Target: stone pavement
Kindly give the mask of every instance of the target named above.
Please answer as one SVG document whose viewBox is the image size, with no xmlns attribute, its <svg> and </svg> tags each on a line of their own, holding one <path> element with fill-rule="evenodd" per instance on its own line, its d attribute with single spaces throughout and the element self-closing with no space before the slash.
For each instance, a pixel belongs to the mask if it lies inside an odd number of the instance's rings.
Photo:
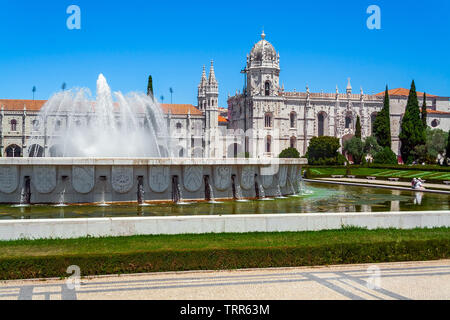
<svg viewBox="0 0 450 320">
<path fill-rule="evenodd" d="M 79 288 L 71 289 L 66 285 L 66 280 L 30 280 L 4 281 L 0 283 L 0 299 L 152 299 L 214 300 L 255 299 L 259 300 L 270 299 L 348 299 L 357 300 L 400 299 L 450 299 L 450 260 L 439 260 L 437 261 L 390 263 L 332 266 L 241 270 L 227 271 L 202 271 L 103 276 L 99 277 L 82 278 Z"/>
</svg>

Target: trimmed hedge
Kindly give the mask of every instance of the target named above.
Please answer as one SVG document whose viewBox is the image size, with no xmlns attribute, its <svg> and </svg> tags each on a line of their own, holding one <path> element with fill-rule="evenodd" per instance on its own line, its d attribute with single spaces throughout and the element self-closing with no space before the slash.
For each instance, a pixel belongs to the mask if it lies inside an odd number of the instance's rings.
<svg viewBox="0 0 450 320">
<path fill-rule="evenodd" d="M 171 271 L 232 269 L 241 268 L 284 267 L 360 263 L 368 263 L 446 259 L 450 258 L 450 241 L 446 239 L 429 239 L 427 240 L 410 240 L 344 243 L 333 243 L 318 245 L 299 245 L 290 247 L 245 248 L 233 249 L 200 249 L 147 251 L 113 254 L 89 254 L 50 256 L 33 256 L 5 258 L 0 259 L 0 280 L 49 277 L 67 277 L 66 268 L 71 265 L 76 265 L 80 267 L 82 276 L 92 275 Z"/>
</svg>

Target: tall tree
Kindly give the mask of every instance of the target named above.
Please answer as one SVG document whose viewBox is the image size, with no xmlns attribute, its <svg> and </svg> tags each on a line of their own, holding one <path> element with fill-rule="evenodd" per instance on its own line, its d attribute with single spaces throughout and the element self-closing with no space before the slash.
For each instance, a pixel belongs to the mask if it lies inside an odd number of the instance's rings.
<svg viewBox="0 0 450 320">
<path fill-rule="evenodd" d="M 399 135 L 401 143 L 401 148 L 400 150 L 402 158 L 405 163 L 410 163 L 414 160 L 412 152 L 414 151 L 414 148 L 420 145 L 424 145 L 426 141 L 426 137 L 425 132 L 420 113 L 415 84 L 413 79 L 411 86 L 404 115 L 402 120 L 401 127 L 401 131 Z"/>
<path fill-rule="evenodd" d="M 149 75 L 148 82 L 147 91 L 147 95 L 153 97 L 153 88 L 152 77 L 153 76 Z"/>
<path fill-rule="evenodd" d="M 426 93 L 424 93 L 423 100 L 422 108 L 421 113 L 421 117 L 424 129 L 425 131 L 427 127 L 427 114 L 426 97 Z"/>
<path fill-rule="evenodd" d="M 448 164 L 447 159 L 450 158 L 450 131 L 449 129 L 448 136 L 446 149 L 446 153 L 444 163 L 446 165 Z"/>
<path fill-rule="evenodd" d="M 355 136 L 360 139 L 361 139 L 362 136 L 361 131 L 361 126 L 359 114 L 357 117 L 355 131 Z"/>
<path fill-rule="evenodd" d="M 391 141 L 390 118 L 390 102 L 389 97 L 388 86 L 386 86 L 383 108 L 377 115 L 373 126 L 374 130 L 373 134 L 376 138 L 378 143 L 381 147 L 391 147 Z"/>
</svg>

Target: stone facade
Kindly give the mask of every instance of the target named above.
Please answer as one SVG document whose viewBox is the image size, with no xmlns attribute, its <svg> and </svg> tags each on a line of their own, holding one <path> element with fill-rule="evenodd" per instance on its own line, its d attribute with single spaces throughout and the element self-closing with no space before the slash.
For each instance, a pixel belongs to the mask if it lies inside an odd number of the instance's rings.
<svg viewBox="0 0 450 320">
<path fill-rule="evenodd" d="M 279 55 L 271 44 L 266 40 L 264 32 L 260 41 L 254 45 L 250 53 L 247 57 L 247 64 L 244 72 L 246 76 L 246 88 L 234 96 L 228 98 L 229 119 L 229 128 L 246 132 L 250 131 L 244 148 L 253 156 L 277 156 L 280 151 L 289 147 L 295 147 L 302 155 L 306 153 L 310 139 L 315 136 L 331 136 L 338 137 L 342 142 L 354 135 L 357 116 L 360 117 L 363 138 L 372 135 L 372 125 L 377 113 L 382 109 L 383 105 L 384 92 L 376 95 L 365 95 L 361 87 L 359 95 L 354 93 L 349 78 L 345 93 L 340 93 L 337 86 L 335 93 L 311 93 L 307 85 L 305 92 L 285 92 L 280 83 L 280 62 Z M 431 127 L 446 130 L 450 129 L 450 107 L 449 98 L 433 96 L 427 96 L 428 116 L 428 123 Z M 401 121 L 407 103 L 407 93 L 398 91 L 390 90 L 390 99 L 392 148 L 395 153 L 400 154 L 400 143 L 398 137 Z M 423 104 L 419 93 L 419 105 Z M 252 145 L 248 145 L 248 140 L 252 141 Z"/>
</svg>

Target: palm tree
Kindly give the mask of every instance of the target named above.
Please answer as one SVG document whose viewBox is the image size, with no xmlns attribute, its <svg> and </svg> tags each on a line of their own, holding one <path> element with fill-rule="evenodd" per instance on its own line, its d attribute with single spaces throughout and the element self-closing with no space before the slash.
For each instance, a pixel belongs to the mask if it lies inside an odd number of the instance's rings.
<svg viewBox="0 0 450 320">
<path fill-rule="evenodd" d="M 169 89 L 171 97 L 171 105 L 172 103 L 172 98 L 173 90 L 171 86 Z"/>
<path fill-rule="evenodd" d="M 63 92 L 64 90 L 65 92 L 66 87 L 66 83 L 64 82 L 63 82 L 61 87 Z"/>
<path fill-rule="evenodd" d="M 33 96 L 33 101 L 34 99 L 36 90 L 36 86 L 33 86 L 32 90 Z"/>
<path fill-rule="evenodd" d="M 164 96 L 162 94 L 160 98 L 162 103 L 163 103 L 164 99 Z"/>
</svg>

